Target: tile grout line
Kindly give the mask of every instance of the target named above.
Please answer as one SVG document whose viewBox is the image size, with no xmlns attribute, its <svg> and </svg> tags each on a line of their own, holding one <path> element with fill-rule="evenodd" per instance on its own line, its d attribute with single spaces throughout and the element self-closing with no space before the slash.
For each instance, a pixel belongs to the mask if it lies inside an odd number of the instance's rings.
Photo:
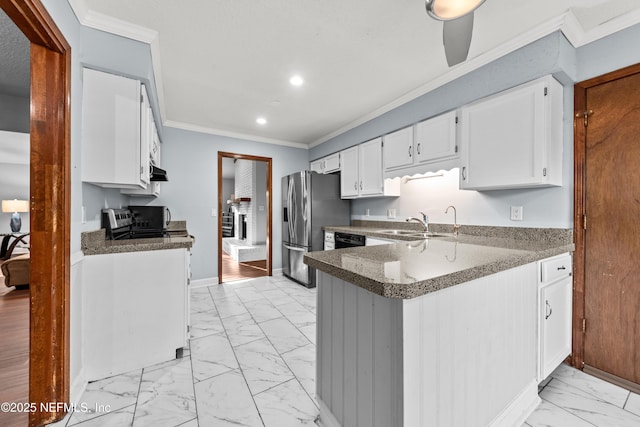
<svg viewBox="0 0 640 427">
<path fill-rule="evenodd" d="M 542 400 L 555 407 L 562 411 L 583 421 L 586 423 L 591 425 L 595 427 L 599 427 L 598 426 L 585 419 L 574 413 L 561 406 L 558 405 L 546 399 L 542 398 Z"/>
<path fill-rule="evenodd" d="M 238 369 L 240 372 L 244 381 L 252 401 L 257 412 L 263 427 L 265 427 L 264 420 L 255 400 L 250 388 L 242 367 L 239 361 L 235 350 L 231 343 L 227 329 L 223 322 L 220 316 L 221 323 L 230 346 L 232 350 L 233 354 L 238 366 Z M 209 289 L 209 293 L 216 309 L 219 313 L 216 303 L 215 299 Z M 233 288 L 232 290 L 237 298 L 237 294 Z M 217 286 L 222 286 L 221 284 Z"/>
</svg>

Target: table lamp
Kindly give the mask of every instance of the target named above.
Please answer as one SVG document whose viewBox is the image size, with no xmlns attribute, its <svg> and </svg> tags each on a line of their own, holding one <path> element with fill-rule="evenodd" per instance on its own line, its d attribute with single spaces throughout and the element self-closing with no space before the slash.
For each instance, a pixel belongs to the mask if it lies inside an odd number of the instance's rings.
<svg viewBox="0 0 640 427">
<path fill-rule="evenodd" d="M 2 200 L 2 212 L 13 212 L 10 222 L 11 231 L 15 233 L 19 232 L 21 227 L 21 219 L 19 213 L 22 212 L 29 212 L 29 204 L 28 200 L 20 200 L 15 199 L 11 200 Z"/>
</svg>

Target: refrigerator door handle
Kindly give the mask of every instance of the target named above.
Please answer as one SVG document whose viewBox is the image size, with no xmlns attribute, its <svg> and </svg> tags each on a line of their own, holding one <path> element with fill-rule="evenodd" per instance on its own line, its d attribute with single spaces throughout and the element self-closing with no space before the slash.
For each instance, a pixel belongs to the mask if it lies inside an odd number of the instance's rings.
<svg viewBox="0 0 640 427">
<path fill-rule="evenodd" d="M 292 177 L 289 177 L 288 196 L 287 200 L 288 206 L 288 210 L 290 214 L 288 223 L 289 235 L 288 240 L 291 240 L 293 234 L 294 226 L 295 208 L 293 202 L 293 191 L 294 191 L 293 187 L 294 183 Z"/>
<path fill-rule="evenodd" d="M 301 252 L 306 252 L 308 251 L 304 248 L 302 248 L 292 247 L 287 245 L 283 245 L 286 249 Z"/>
</svg>

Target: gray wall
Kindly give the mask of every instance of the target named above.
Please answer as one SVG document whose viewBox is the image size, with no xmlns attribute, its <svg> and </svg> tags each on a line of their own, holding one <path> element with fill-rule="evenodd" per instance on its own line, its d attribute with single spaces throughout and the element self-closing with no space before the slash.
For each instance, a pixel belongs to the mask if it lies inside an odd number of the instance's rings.
<svg viewBox="0 0 640 427">
<path fill-rule="evenodd" d="M 212 135 L 165 127 L 165 136 L 162 146 L 163 167 L 168 171 L 170 181 L 163 184 L 161 195 L 151 204 L 171 206 L 173 218 L 187 221 L 189 232 L 197 238 L 192 251 L 192 270 L 194 279 L 203 279 L 217 276 L 217 218 L 211 215 L 212 209 L 217 209 L 217 156 L 219 151 L 253 155 L 272 158 L 273 204 L 273 268 L 281 268 L 281 224 L 282 218 L 280 210 L 281 191 L 280 178 L 290 173 L 308 168 L 308 154 L 307 150 Z"/>
<path fill-rule="evenodd" d="M 30 97 L 21 97 L 5 94 L 0 94 L 0 130 L 4 130 L 8 131 L 26 133 L 30 132 Z"/>
<path fill-rule="evenodd" d="M 395 207 L 398 217 L 414 216 L 417 210 L 428 210 L 433 222 L 452 223 L 452 217 L 443 213 L 448 204 L 457 204 L 459 208 L 458 222 L 468 224 L 533 227 L 550 227 L 569 228 L 573 226 L 573 86 L 576 82 L 640 62 L 640 50 L 636 49 L 640 38 L 640 24 L 575 50 L 560 32 L 554 33 L 430 92 L 383 115 L 336 137 L 310 150 L 310 161 L 319 158 L 463 105 L 483 97 L 550 73 L 564 85 L 563 187 L 540 189 L 503 190 L 480 192 L 458 190 L 457 180 L 439 184 L 415 181 L 409 185 L 403 185 L 403 198 L 356 199 L 352 205 L 352 219 L 387 219 L 387 210 Z M 524 222 L 514 222 L 509 220 L 509 206 L 524 206 Z M 431 169 L 438 170 L 437 164 Z"/>
</svg>

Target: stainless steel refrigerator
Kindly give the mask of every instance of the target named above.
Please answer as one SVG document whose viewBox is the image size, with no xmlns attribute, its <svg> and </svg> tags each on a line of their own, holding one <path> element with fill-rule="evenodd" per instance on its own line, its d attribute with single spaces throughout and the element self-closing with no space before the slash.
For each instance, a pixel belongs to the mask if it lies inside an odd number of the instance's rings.
<svg viewBox="0 0 640 427">
<path fill-rule="evenodd" d="M 350 201 L 340 199 L 340 175 L 320 174 L 309 171 L 302 171 L 282 178 L 282 221 L 282 262 L 284 275 L 307 287 L 316 287 L 315 269 L 308 267 L 303 261 L 304 254 L 311 251 L 323 250 L 324 239 L 323 226 L 338 226 L 350 224 Z"/>
</svg>

